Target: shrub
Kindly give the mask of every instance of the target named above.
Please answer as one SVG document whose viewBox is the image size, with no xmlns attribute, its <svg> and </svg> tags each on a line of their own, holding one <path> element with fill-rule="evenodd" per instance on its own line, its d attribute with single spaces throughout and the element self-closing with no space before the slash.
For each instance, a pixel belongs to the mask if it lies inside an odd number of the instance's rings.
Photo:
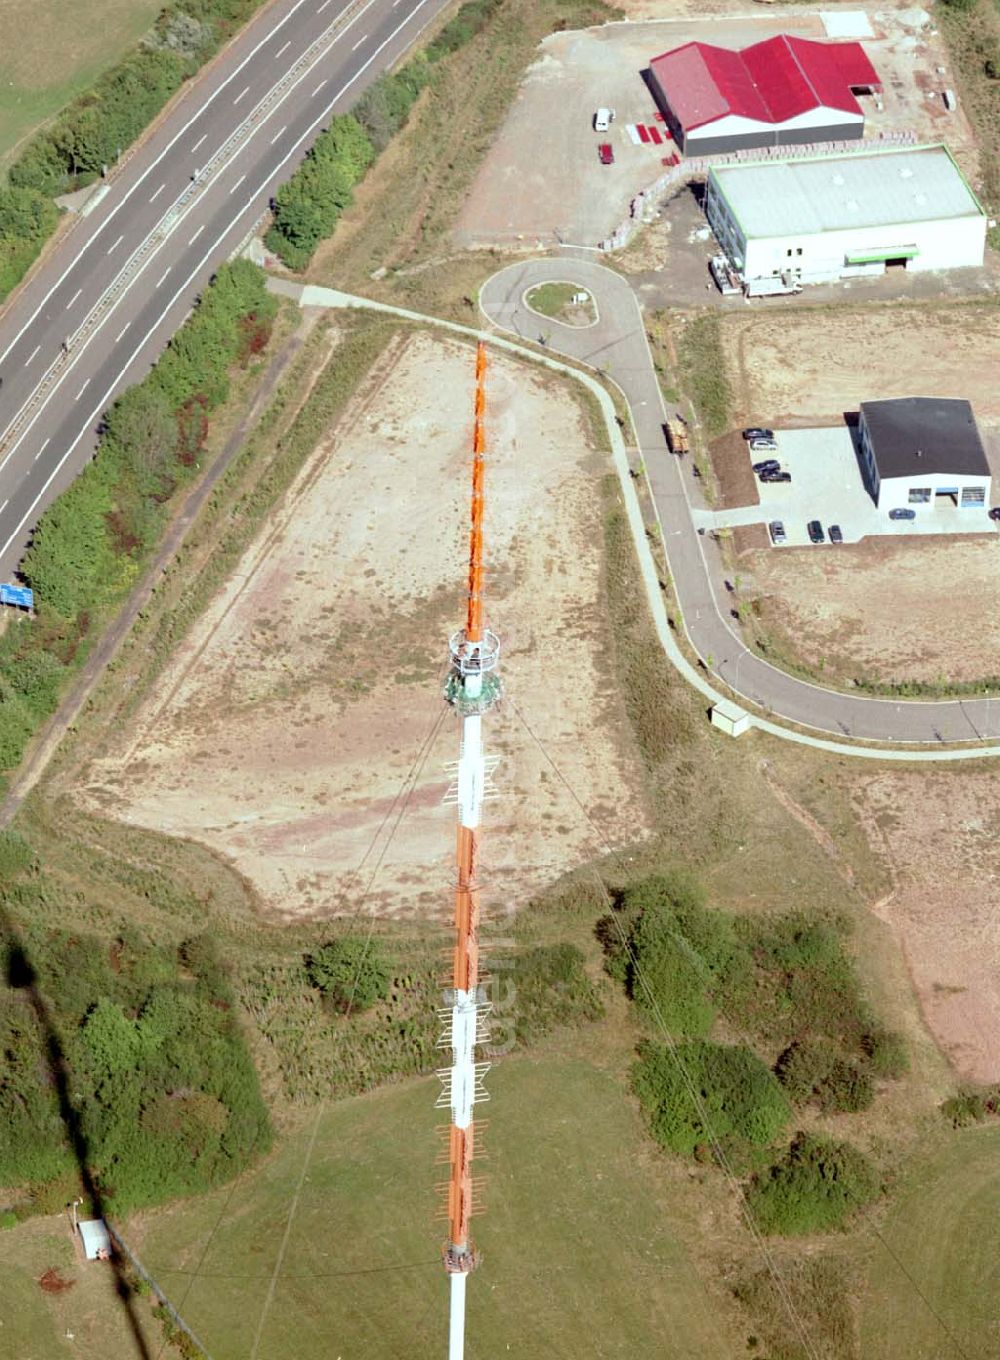
<svg viewBox="0 0 1000 1360">
<path fill-rule="evenodd" d="M 391 974 L 376 939 L 345 935 L 324 945 L 305 960 L 310 982 L 341 1010 L 362 1011 L 388 995 Z"/>
<path fill-rule="evenodd" d="M 791 1112 L 786 1097 L 771 1070 L 748 1048 L 718 1045 L 702 1040 L 677 1045 L 672 1049 L 645 1044 L 633 1072 L 633 1086 L 649 1121 L 652 1134 L 662 1146 L 683 1155 L 692 1155 L 700 1146 L 714 1142 L 766 1146 L 784 1129 Z"/>
<path fill-rule="evenodd" d="M 586 973 L 584 955 L 569 942 L 529 949 L 516 956 L 512 979 L 517 992 L 513 1002 L 517 1043 L 532 1043 L 557 1026 L 595 1020 L 603 1015 L 603 1007 L 596 988 Z"/>
<path fill-rule="evenodd" d="M 835 1048 L 825 1040 L 794 1041 L 780 1056 L 775 1067 L 776 1075 L 791 1099 L 799 1104 L 814 1099 L 824 1111 L 855 1112 L 868 1108 L 873 1101 L 874 1093 L 870 1076 L 855 1065 L 839 1056 Z"/>
<path fill-rule="evenodd" d="M 895 1079 L 904 1075 L 909 1067 L 909 1060 L 904 1041 L 901 1036 L 891 1031 L 878 1028 L 873 1028 L 863 1035 L 861 1041 L 861 1050 L 867 1059 L 873 1075 L 880 1078 Z"/>
<path fill-rule="evenodd" d="M 352 191 L 374 158 L 375 151 L 369 136 L 355 117 L 348 115 L 333 119 L 329 128 L 321 134 L 297 171 L 278 191 L 272 205 L 274 222 L 266 237 L 266 244 L 291 268 L 304 268 L 321 239 L 331 234 L 342 213 L 352 200 Z"/>
<path fill-rule="evenodd" d="M 868 1160 L 852 1145 L 800 1132 L 790 1145 L 788 1153 L 765 1174 L 756 1178 L 747 1192 L 747 1203 L 762 1232 L 792 1235 L 829 1230 L 841 1226 L 849 1214 L 875 1199 L 881 1190 L 880 1178 Z"/>
</svg>

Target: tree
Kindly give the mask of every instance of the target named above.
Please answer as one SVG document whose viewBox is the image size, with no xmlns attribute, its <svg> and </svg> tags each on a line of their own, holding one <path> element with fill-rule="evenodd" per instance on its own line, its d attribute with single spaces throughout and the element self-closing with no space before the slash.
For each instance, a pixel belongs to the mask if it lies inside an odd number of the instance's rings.
<svg viewBox="0 0 1000 1360">
<path fill-rule="evenodd" d="M 881 1192 L 880 1178 L 871 1163 L 852 1145 L 800 1132 L 792 1142 L 786 1155 L 762 1176 L 756 1178 L 747 1194 L 747 1202 L 761 1230 L 767 1233 L 799 1234 L 827 1230 L 841 1226 L 850 1213 L 873 1200 Z"/>
<path fill-rule="evenodd" d="M 364 1010 L 387 996 L 391 975 L 376 940 L 354 936 L 346 936 L 327 943 L 306 959 L 307 974 L 313 985 L 332 1000 L 339 1009 L 355 1011 Z"/>
<path fill-rule="evenodd" d="M 179 438 L 176 416 L 166 395 L 157 383 L 147 380 L 127 390 L 115 403 L 106 416 L 104 449 L 112 456 L 116 456 L 135 473 L 140 489 L 157 496 L 169 493 Z"/>
</svg>

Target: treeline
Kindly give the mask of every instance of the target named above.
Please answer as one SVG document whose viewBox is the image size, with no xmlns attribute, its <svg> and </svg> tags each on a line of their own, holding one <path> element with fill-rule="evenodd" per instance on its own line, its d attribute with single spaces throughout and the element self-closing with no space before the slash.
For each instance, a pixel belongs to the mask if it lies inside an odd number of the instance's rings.
<svg viewBox="0 0 1000 1360">
<path fill-rule="evenodd" d="M 207 935 L 193 936 L 175 947 L 155 942 L 134 926 L 122 927 L 112 942 L 87 930 L 47 927 L 38 920 L 38 894 L 45 888 L 28 846 L 14 833 L 2 833 L 2 873 L 5 903 L 0 929 L 6 985 L 0 987 L 0 1041 L 4 1054 L 4 1078 L 0 1085 L 0 1184 L 9 1188 L 4 1213 L 19 1218 L 60 1211 L 88 1182 L 96 1186 L 102 1209 L 119 1213 L 208 1189 L 230 1178 L 271 1145 L 271 1129 L 250 1055 L 242 1038 L 231 988 Z"/>
<path fill-rule="evenodd" d="M 292 178 L 278 190 L 272 203 L 273 221 L 264 242 L 290 269 L 304 270 L 321 240 L 331 235 L 341 216 L 352 201 L 353 191 L 375 159 L 404 125 L 420 93 L 431 80 L 435 63 L 463 47 L 482 29 L 503 0 L 469 0 L 428 46 L 395 74 L 382 76 L 364 93 L 348 115 L 337 117 L 319 137 Z"/>
<path fill-rule="evenodd" d="M 101 76 L 90 90 L 76 98 L 48 125 L 31 138 L 9 170 L 7 186 L 0 187 L 0 299 L 18 283 L 54 229 L 59 214 L 51 198 L 91 183 L 138 137 L 175 92 L 258 8 L 262 0 L 184 0 L 164 6 L 150 35 Z"/>
<path fill-rule="evenodd" d="M 656 1140 L 671 1152 L 752 1172 L 744 1194 L 762 1232 L 797 1233 L 830 1229 L 881 1192 L 880 1175 L 866 1157 L 848 1143 L 799 1132 L 784 1147 L 779 1143 L 798 1109 L 850 1115 L 872 1106 L 877 1082 L 901 1076 L 908 1064 L 900 1037 L 880 1026 L 869 1011 L 838 927 L 795 913 L 767 918 L 734 916 L 707 907 L 697 883 L 683 876 L 657 876 L 628 888 L 598 928 L 609 968 L 659 1035 L 642 1043 L 632 1082 Z M 711 1037 L 719 1029 L 742 1036 L 742 1042 L 720 1042 Z"/>
<path fill-rule="evenodd" d="M 105 613 L 130 587 L 158 538 L 173 494 L 192 474 L 208 433 L 208 415 L 227 397 L 231 366 L 246 363 L 268 340 L 276 305 L 266 292 L 263 272 L 246 260 L 223 265 L 188 320 L 145 380 L 125 393 L 108 412 L 96 457 L 40 518 L 21 571 L 35 592 L 37 616 L 30 625 L 12 620 L 0 639 L 0 770 L 15 767 L 31 734 L 54 708 L 68 672 L 80 662 Z"/>
</svg>

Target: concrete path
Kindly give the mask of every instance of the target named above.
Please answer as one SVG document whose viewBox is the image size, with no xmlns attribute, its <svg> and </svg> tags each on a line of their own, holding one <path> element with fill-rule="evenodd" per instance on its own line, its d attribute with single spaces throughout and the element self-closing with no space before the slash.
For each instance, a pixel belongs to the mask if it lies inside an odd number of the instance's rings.
<svg viewBox="0 0 1000 1360">
<path fill-rule="evenodd" d="M 1000 739 L 1000 700 L 908 701 L 850 695 L 828 690 L 776 668 L 747 648 L 731 623 L 718 552 L 708 535 L 696 532 L 707 520 L 691 503 L 698 490 L 692 479 L 691 462 L 667 455 L 662 427 L 667 415 L 653 364 L 640 308 L 627 280 L 590 259 L 567 256 L 514 264 L 496 273 L 482 288 L 480 303 L 486 318 L 499 329 L 585 363 L 617 384 L 630 407 L 638 445 L 663 534 L 669 567 L 689 642 L 708 668 L 738 694 L 771 715 L 821 732 L 896 745 L 937 745 Z M 537 284 L 569 278 L 594 293 L 601 318 L 595 327 L 580 331 L 554 320 L 541 321 L 523 302 L 526 291 Z"/>
<path fill-rule="evenodd" d="M 667 658 L 684 679 L 712 705 L 727 697 L 718 690 L 701 667 L 693 665 L 676 641 L 667 614 L 657 568 L 648 543 L 645 524 L 631 471 L 629 456 L 616 419 L 615 408 L 605 387 L 587 374 L 519 344 L 497 336 L 494 331 L 477 329 L 324 287 L 305 286 L 289 279 L 271 278 L 268 285 L 273 292 L 291 298 L 304 307 L 355 309 L 379 312 L 474 339 L 484 339 L 492 345 L 572 378 L 591 391 L 601 408 L 612 449 L 612 458 L 619 482 L 654 627 Z M 757 713 L 750 713 L 751 725 L 773 736 L 842 756 L 882 761 L 939 762 L 1000 756 L 1000 745 L 979 744 L 943 749 L 939 743 L 929 747 L 899 745 L 861 746 L 789 728 Z"/>
</svg>

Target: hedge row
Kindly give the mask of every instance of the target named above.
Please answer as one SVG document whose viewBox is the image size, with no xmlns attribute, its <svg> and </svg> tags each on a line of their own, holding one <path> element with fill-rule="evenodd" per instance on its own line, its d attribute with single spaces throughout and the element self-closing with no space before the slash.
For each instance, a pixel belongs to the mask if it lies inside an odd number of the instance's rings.
<svg viewBox="0 0 1000 1360">
<path fill-rule="evenodd" d="M 56 226 L 58 214 L 51 198 L 92 182 L 132 144 L 177 89 L 251 16 L 263 0 L 183 0 L 165 6 L 148 37 L 97 80 L 93 87 L 70 103 L 51 123 L 33 136 L 9 170 L 9 184 L 0 188 L 0 299 L 19 282 Z"/>
<path fill-rule="evenodd" d="M 260 269 L 242 259 L 222 267 L 196 309 L 145 380 L 125 393 L 108 412 L 97 456 L 41 517 L 21 571 L 36 593 L 37 618 L 30 624 L 13 621 L 0 638 L 0 770 L 15 767 L 31 734 L 54 709 L 68 672 L 79 663 L 104 611 L 124 596 L 158 538 L 172 493 L 191 475 L 207 433 L 209 412 L 227 397 L 231 365 L 246 361 L 266 343 L 275 309 Z"/>
<path fill-rule="evenodd" d="M 352 192 L 374 160 L 404 125 L 419 94 L 432 77 L 434 63 L 460 49 L 480 31 L 503 0 L 468 0 L 432 43 L 394 75 L 383 75 L 368 88 L 347 116 L 335 118 L 327 131 L 322 132 L 295 175 L 278 191 L 272 203 L 273 223 L 265 238 L 266 246 L 291 269 L 304 270 L 320 241 L 331 235 L 340 217 L 352 201 Z"/>
</svg>

